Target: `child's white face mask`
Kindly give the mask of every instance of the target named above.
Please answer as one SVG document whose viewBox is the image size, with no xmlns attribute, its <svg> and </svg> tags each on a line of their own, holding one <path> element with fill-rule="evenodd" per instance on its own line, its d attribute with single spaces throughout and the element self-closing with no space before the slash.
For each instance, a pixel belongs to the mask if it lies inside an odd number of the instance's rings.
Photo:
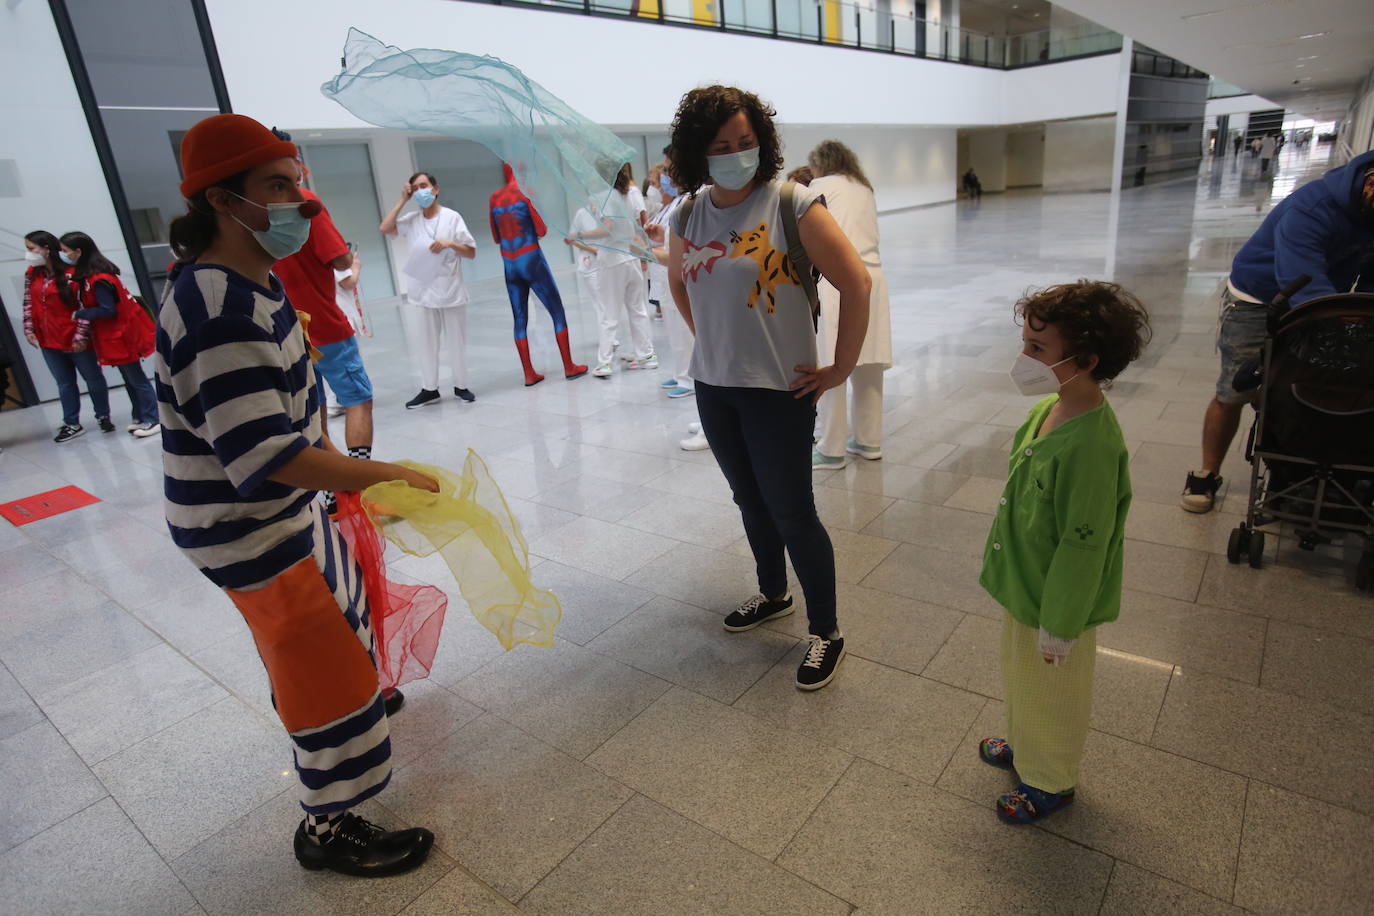
<svg viewBox="0 0 1374 916">
<path fill-rule="evenodd" d="M 1062 384 L 1053 371 L 1054 367 L 1075 358 L 1071 356 L 1053 364 L 1048 365 L 1021 352 L 1008 373 L 1023 396 L 1047 395 L 1058 392 L 1062 386 L 1077 377 L 1077 372 Z"/>
</svg>

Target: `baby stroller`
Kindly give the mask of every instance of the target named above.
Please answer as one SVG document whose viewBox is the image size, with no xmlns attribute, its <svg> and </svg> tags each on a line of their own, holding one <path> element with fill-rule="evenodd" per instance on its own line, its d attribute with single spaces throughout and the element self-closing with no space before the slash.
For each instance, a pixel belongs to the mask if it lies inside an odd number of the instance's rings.
<svg viewBox="0 0 1374 916">
<path fill-rule="evenodd" d="M 1246 453 L 1253 468 L 1245 522 L 1230 532 L 1227 555 L 1232 564 L 1246 558 L 1253 569 L 1262 566 L 1265 534 L 1260 527 L 1285 522 L 1293 525 L 1300 549 L 1311 550 L 1340 536 L 1359 536 L 1364 539 L 1355 586 L 1363 591 L 1374 584 L 1374 295 L 1357 293 L 1323 296 L 1288 310 L 1287 301 L 1310 279 L 1305 276 L 1280 293 L 1269 307 L 1268 330 L 1260 362 L 1242 368 L 1235 381 L 1236 390 L 1261 386 Z"/>
</svg>

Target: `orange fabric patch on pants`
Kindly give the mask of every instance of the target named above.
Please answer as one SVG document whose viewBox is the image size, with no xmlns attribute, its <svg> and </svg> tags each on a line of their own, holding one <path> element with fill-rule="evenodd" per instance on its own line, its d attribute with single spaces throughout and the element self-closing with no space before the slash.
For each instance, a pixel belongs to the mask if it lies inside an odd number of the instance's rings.
<svg viewBox="0 0 1374 916">
<path fill-rule="evenodd" d="M 362 708 L 378 693 L 378 676 L 372 660 L 343 613 L 314 559 L 308 557 L 277 577 L 268 587 L 250 592 L 225 590 L 246 619 L 270 679 L 278 714 L 288 731 L 293 732 L 321 727 Z"/>
</svg>

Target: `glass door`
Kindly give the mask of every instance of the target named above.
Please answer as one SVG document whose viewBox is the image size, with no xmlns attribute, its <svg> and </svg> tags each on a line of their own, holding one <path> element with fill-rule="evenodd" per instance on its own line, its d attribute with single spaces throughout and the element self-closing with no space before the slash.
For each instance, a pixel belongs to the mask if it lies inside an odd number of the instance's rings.
<svg viewBox="0 0 1374 916">
<path fill-rule="evenodd" d="M 309 171 L 308 186 L 321 198 L 337 228 L 346 240 L 356 245 L 361 264 L 359 286 L 364 300 L 394 297 L 395 293 L 389 247 L 378 229 L 381 218 L 368 145 L 364 142 L 301 144 L 302 155 Z"/>
</svg>

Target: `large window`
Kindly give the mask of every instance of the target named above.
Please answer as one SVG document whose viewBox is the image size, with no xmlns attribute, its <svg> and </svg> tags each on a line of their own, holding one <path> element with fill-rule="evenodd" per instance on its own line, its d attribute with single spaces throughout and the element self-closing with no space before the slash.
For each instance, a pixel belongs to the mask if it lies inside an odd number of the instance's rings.
<svg viewBox="0 0 1374 916">
<path fill-rule="evenodd" d="M 1023 34 L 962 29 L 936 19 L 927 19 L 927 3 L 914 0 L 473 0 L 483 2 L 603 16 L 622 16 L 674 25 L 684 25 L 938 59 L 1000 69 L 1034 66 L 1064 59 L 1118 52 L 1122 46 L 1121 35 L 1087 20 L 1056 10 L 1053 18 L 1067 21 Z"/>
<path fill-rule="evenodd" d="M 221 110 L 194 3 L 162 0 L 64 0 L 98 108 L 129 216 L 128 260 L 120 266 L 137 278 L 145 296 L 158 297 L 172 257 L 167 242 L 167 225 L 186 209 L 177 187 L 181 179 L 177 152 L 180 136 L 196 122 Z M 101 248 L 115 252 L 126 247 L 121 239 L 96 239 Z M 78 212 L 63 229 L 80 229 Z"/>
</svg>

